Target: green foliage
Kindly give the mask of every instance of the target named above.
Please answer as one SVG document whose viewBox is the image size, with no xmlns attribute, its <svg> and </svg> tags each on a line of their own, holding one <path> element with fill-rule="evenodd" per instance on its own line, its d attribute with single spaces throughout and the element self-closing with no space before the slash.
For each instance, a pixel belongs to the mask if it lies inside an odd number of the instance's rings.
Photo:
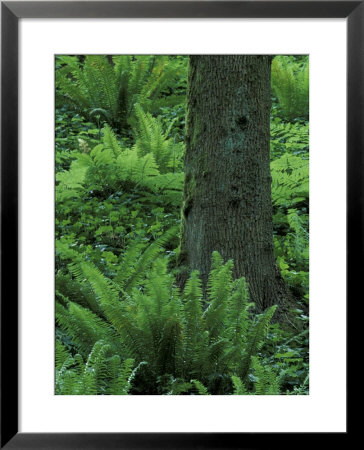
<svg viewBox="0 0 364 450">
<path fill-rule="evenodd" d="M 308 317 L 302 310 L 298 309 L 293 311 L 296 317 L 295 323 L 296 333 L 289 333 L 276 323 L 270 325 L 265 341 L 260 353 L 260 359 L 263 364 L 271 368 L 280 374 L 280 384 L 282 393 L 290 394 L 299 393 L 301 395 L 308 394 L 309 343 L 308 324 Z"/>
<path fill-rule="evenodd" d="M 272 75 L 271 79 L 273 91 L 277 98 L 280 110 L 284 118 L 289 121 L 300 119 L 308 120 L 309 112 L 309 70 L 308 57 L 298 60 L 294 57 L 280 56 L 276 56 L 272 62 Z"/>
<path fill-rule="evenodd" d="M 308 174 L 309 168 L 308 160 L 286 153 L 271 163 L 272 189 L 272 204 L 285 207 L 292 207 L 304 202 L 308 202 L 309 188 Z"/>
<path fill-rule="evenodd" d="M 241 378 L 233 374 L 231 378 L 233 389 L 232 395 L 280 395 L 281 393 L 280 387 L 281 379 L 271 367 L 266 365 L 265 366 L 260 362 L 258 357 L 252 357 L 251 372 L 248 382 L 244 382 Z M 195 388 L 197 395 L 210 395 L 209 391 L 204 384 L 197 380 L 193 380 L 189 383 L 174 382 L 172 390 L 169 394 L 178 394 L 182 392 L 191 392 Z M 296 389 L 296 392 L 301 392 L 302 387 Z M 249 385 L 251 389 L 249 390 L 245 385 Z"/>
<path fill-rule="evenodd" d="M 247 339 L 247 343 L 245 351 L 240 366 L 239 371 L 243 379 L 247 377 L 249 369 L 251 365 L 252 358 L 257 354 L 263 344 L 263 340 L 268 330 L 269 324 L 276 310 L 276 306 L 272 306 L 266 310 L 263 314 L 259 315 L 257 320 L 253 327 L 249 330 Z"/>
<path fill-rule="evenodd" d="M 161 173 L 152 152 L 139 154 L 137 146 L 125 148 L 110 128 L 105 125 L 100 141 L 92 150 L 88 147 L 72 153 L 72 160 L 68 170 L 59 171 L 56 176 L 56 206 L 57 268 L 65 267 L 63 261 L 77 258 L 77 253 L 86 255 L 108 274 L 113 272 L 117 264 L 121 263 L 123 253 L 130 242 L 136 240 L 142 243 L 150 239 L 158 239 L 170 226 L 178 226 L 179 218 L 175 218 L 173 213 L 181 201 L 183 182 L 183 172 L 169 172 Z M 156 135 L 151 135 L 151 150 L 156 147 L 153 139 L 157 139 L 159 144 L 163 145 L 164 140 Z"/>
<path fill-rule="evenodd" d="M 70 264 L 69 269 L 80 285 L 88 284 L 91 288 L 101 312 L 100 316 L 74 303 L 74 299 L 67 300 L 67 307 L 57 304 L 57 325 L 70 336 L 77 352 L 85 357 L 91 350 L 96 341 L 103 341 L 111 352 L 147 365 L 140 370 L 149 378 L 149 386 L 139 386 L 136 379 L 132 390 L 136 393 L 167 393 L 170 388 L 170 378 L 188 381 L 199 380 L 214 394 L 229 393 L 231 382 L 228 374 L 232 371 L 245 378 L 251 366 L 251 361 L 262 345 L 268 324 L 274 313 L 275 307 L 270 308 L 256 320 L 249 315 L 248 291 L 244 280 L 232 281 L 232 262 L 223 263 L 221 256 L 216 251 L 213 255 L 213 264 L 209 280 L 209 295 L 206 311 L 202 306 L 201 284 L 196 272 L 192 273 L 181 296 L 174 285 L 174 279 L 167 269 L 167 259 L 160 257 L 156 258 L 156 252 L 148 248 L 139 260 L 144 257 L 143 265 L 137 263 L 138 277 L 132 272 L 126 280 L 117 276 L 112 280 L 105 277 L 91 262 L 81 262 Z M 241 335 L 242 330 L 247 330 L 246 335 Z"/>
<path fill-rule="evenodd" d="M 284 279 L 299 302 L 308 303 L 308 257 L 309 177 L 309 135 L 308 114 L 308 77 L 309 73 L 307 56 L 281 56 L 274 57 L 272 68 L 272 97 L 271 124 L 270 128 L 271 136 L 270 148 L 271 156 L 272 193 L 275 255 L 277 259 L 277 264 Z"/>
<path fill-rule="evenodd" d="M 252 362 L 251 367 L 252 371 L 249 382 L 245 383 L 240 377 L 233 375 L 231 377 L 233 388 L 233 395 L 281 395 L 280 386 L 280 377 L 268 366 L 263 366 L 257 357 L 252 357 Z M 199 395 L 210 395 L 208 389 L 200 382 L 196 380 L 191 380 L 195 386 Z M 249 384 L 253 388 L 249 391 L 246 386 Z M 186 391 L 188 387 L 191 390 L 192 385 L 185 387 Z"/>
<path fill-rule="evenodd" d="M 208 392 L 207 388 L 200 382 L 197 380 L 192 380 L 192 382 L 196 388 L 198 392 L 199 395 L 209 395 Z"/>
<path fill-rule="evenodd" d="M 248 393 L 248 392 L 241 378 L 238 377 L 234 375 L 231 377 L 232 379 L 234 390 L 234 395 L 247 395 Z"/>
<path fill-rule="evenodd" d="M 135 148 L 138 155 L 142 157 L 148 154 L 152 154 L 161 173 L 171 172 L 175 172 L 179 164 L 183 150 L 182 143 L 176 143 L 173 138 L 168 138 L 171 128 L 173 127 L 174 121 L 171 122 L 167 130 L 164 132 L 161 120 L 159 118 L 155 118 L 150 114 L 143 111 L 140 105 L 135 105 L 135 111 L 137 119 L 137 126 L 135 130 L 136 139 Z"/>
<path fill-rule="evenodd" d="M 271 159 L 274 160 L 287 153 L 307 159 L 308 158 L 309 142 L 309 126 L 308 122 L 297 122 L 293 123 L 289 122 L 285 122 L 280 118 L 276 116 L 272 116 L 270 127 L 270 131 L 271 137 L 270 141 Z"/>
<path fill-rule="evenodd" d="M 55 395 L 100 395 L 104 394 L 113 395 L 127 395 L 130 389 L 132 379 L 134 375 L 133 371 L 134 361 L 131 359 L 126 359 L 122 363 L 119 356 L 111 353 L 110 346 L 101 341 L 97 341 L 93 346 L 85 361 L 79 353 L 74 356 L 69 355 L 61 343 L 57 339 L 56 344 L 56 362 Z"/>
<path fill-rule="evenodd" d="M 62 104 L 66 103 L 76 110 L 80 111 L 99 126 L 101 122 L 106 122 L 112 127 L 123 133 L 130 130 L 130 126 L 135 122 L 135 104 L 141 105 L 144 110 L 155 114 L 162 107 L 183 103 L 184 97 L 178 89 L 174 92 L 167 92 L 180 78 L 185 77 L 186 66 L 183 59 L 160 56 L 139 55 L 135 56 L 121 55 L 108 58 L 104 55 L 88 55 L 84 58 L 63 55 L 57 57 L 58 70 L 56 70 L 57 104 Z"/>
<path fill-rule="evenodd" d="M 281 394 L 280 389 L 280 379 L 271 367 L 262 365 L 258 357 L 252 357 L 252 372 L 250 375 L 249 380 L 253 387 L 253 391 L 251 392 L 248 391 L 243 380 L 236 376 L 232 376 L 233 386 L 234 384 L 234 395 L 277 395 Z"/>
<path fill-rule="evenodd" d="M 240 378 L 236 376 L 232 376 L 232 379 L 234 387 L 234 395 L 247 395 L 251 394 L 260 395 L 277 395 L 281 394 L 280 389 L 280 379 L 270 366 L 263 366 L 257 357 L 252 357 L 252 373 L 250 374 L 249 381 L 253 388 L 253 389 L 250 393 L 246 387 L 246 383 Z"/>
<path fill-rule="evenodd" d="M 88 142 L 92 145 L 95 145 L 98 141 L 100 137 L 100 130 L 91 122 L 87 122 L 81 115 L 76 114 L 64 105 L 56 109 L 55 143 L 56 147 L 55 160 L 55 165 L 56 173 L 63 170 L 68 170 L 69 166 L 73 159 L 71 151 L 79 149 L 80 142 Z"/>
<path fill-rule="evenodd" d="M 253 372 L 252 377 L 254 377 L 254 383 L 255 393 L 259 395 L 280 395 L 280 381 L 276 374 L 271 367 L 262 365 L 257 357 L 252 357 L 252 366 Z"/>
<path fill-rule="evenodd" d="M 215 252 L 208 284 L 207 299 L 203 299 L 198 272 L 191 273 L 183 292 L 178 292 L 173 275 L 180 222 L 180 210 L 183 182 L 183 154 L 187 56 L 117 56 L 88 55 L 56 57 L 56 393 L 65 395 L 140 394 L 198 395 L 222 394 L 249 395 L 295 394 L 303 395 L 308 393 L 308 159 L 309 144 L 308 107 L 308 57 L 276 56 L 272 68 L 271 164 L 275 254 L 283 277 L 302 306 L 293 312 L 294 321 L 284 328 L 277 324 L 269 324 L 275 308 L 269 309 L 259 316 L 254 316 L 245 279 L 232 280 L 232 261 L 225 262 Z"/>
<path fill-rule="evenodd" d="M 308 299 L 308 291 L 309 236 L 308 232 L 309 184 L 309 168 L 308 159 L 286 153 L 271 163 L 272 191 L 275 253 L 279 267 L 284 278 L 297 296 Z"/>
</svg>

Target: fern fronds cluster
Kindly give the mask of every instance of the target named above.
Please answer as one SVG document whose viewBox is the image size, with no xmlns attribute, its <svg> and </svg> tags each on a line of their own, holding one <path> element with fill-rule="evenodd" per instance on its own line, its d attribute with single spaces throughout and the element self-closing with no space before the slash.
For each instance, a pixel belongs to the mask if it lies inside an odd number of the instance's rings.
<svg viewBox="0 0 364 450">
<path fill-rule="evenodd" d="M 271 79 L 272 87 L 284 115 L 287 120 L 292 121 L 298 118 L 303 118 L 307 120 L 309 115 L 309 68 L 308 59 L 302 64 L 293 64 L 292 59 L 289 59 L 285 56 L 276 56 L 272 62 L 272 74 Z"/>
<path fill-rule="evenodd" d="M 167 96 L 163 93 L 184 74 L 185 66 L 180 60 L 165 56 L 121 55 L 108 58 L 104 55 L 87 55 L 83 60 L 76 56 L 65 56 L 57 56 L 57 63 L 60 67 L 56 72 L 57 101 L 62 104 L 66 102 L 76 110 L 86 114 L 90 120 L 105 121 L 120 132 L 125 132 L 135 121 L 135 104 L 140 104 L 143 109 L 152 113 L 157 111 L 164 106 L 169 106 L 184 102 L 185 98 L 177 92 Z"/>
<path fill-rule="evenodd" d="M 156 239 L 172 225 L 178 228 L 178 222 L 175 218 L 181 201 L 183 184 L 183 172 L 162 172 L 153 154 L 154 140 L 150 142 L 150 152 L 141 154 L 136 146 L 127 149 L 107 124 L 103 129 L 100 142 L 92 148 L 88 147 L 87 151 L 72 151 L 73 160 L 68 170 L 56 173 L 56 203 L 58 211 L 56 219 L 56 231 L 57 265 L 65 268 L 62 259 L 77 261 L 81 254 L 95 254 L 95 249 L 110 249 L 110 252 L 101 251 L 97 254 L 98 268 L 102 260 L 112 269 L 117 267 L 117 263 L 122 264 L 121 256 L 130 242 L 138 236 L 139 244 L 145 247 L 147 239 Z M 168 138 L 154 134 L 153 136 L 162 147 Z M 137 216 L 142 209 L 144 216 L 149 218 L 147 227 Z M 174 158 L 170 143 L 167 144 L 167 149 L 172 151 L 170 162 Z"/>
<path fill-rule="evenodd" d="M 271 163 L 272 187 L 272 200 L 273 204 L 292 208 L 296 204 L 307 200 L 309 195 L 309 164 L 308 160 L 286 153 Z"/>
<path fill-rule="evenodd" d="M 200 395 L 222 394 L 245 395 L 272 395 L 293 387 L 298 394 L 308 391 L 306 348 L 297 342 L 297 356 L 288 346 L 276 347 L 280 332 L 273 324 L 267 331 L 275 306 L 259 316 L 254 316 L 246 279 L 233 280 L 233 263 L 214 253 L 207 289 L 203 295 L 198 271 L 192 272 L 182 292 L 175 286 L 174 269 L 178 240 L 183 179 L 184 116 L 186 87 L 186 56 L 163 56 L 89 55 L 89 56 L 56 56 L 56 124 L 56 353 L 56 395 L 114 395 L 137 394 Z M 276 57 L 272 72 L 273 104 L 271 126 L 271 168 L 275 250 L 278 264 L 285 279 L 302 298 L 302 286 L 308 293 L 308 122 L 308 67 L 305 57 Z"/>
<path fill-rule="evenodd" d="M 236 376 L 232 376 L 232 380 L 234 387 L 234 395 L 277 395 L 281 394 L 280 387 L 280 378 L 271 367 L 262 364 L 257 356 L 253 356 L 251 363 L 252 372 L 250 376 L 250 380 L 244 382 L 242 378 Z M 248 383 L 252 385 L 253 389 L 250 393 L 247 388 Z"/>
<path fill-rule="evenodd" d="M 153 127 L 157 120 L 148 115 L 151 127 L 149 135 L 140 134 L 140 139 L 133 148 L 125 148 L 120 145 L 114 133 L 108 125 L 104 126 L 101 143 L 95 146 L 89 153 L 81 152 L 74 152 L 74 159 L 68 171 L 59 172 L 56 178 L 57 182 L 56 197 L 56 202 L 64 202 L 79 197 L 87 184 L 91 187 L 93 192 L 107 189 L 115 191 L 123 187 L 145 189 L 152 193 L 158 193 L 165 196 L 166 201 L 169 194 L 170 201 L 175 203 L 180 200 L 183 183 L 183 173 L 166 171 L 181 152 L 180 145 L 175 144 L 165 137 L 158 123 Z M 179 147 L 175 152 L 174 147 Z"/>
<path fill-rule="evenodd" d="M 55 386 L 55 394 L 60 395 L 127 395 L 130 389 L 133 374 L 134 361 L 131 359 L 127 359 L 122 362 L 120 358 L 117 354 L 113 354 L 109 345 L 102 341 L 97 341 L 93 346 L 89 354 L 85 359 L 79 354 L 71 356 L 60 342 L 56 339 L 56 363 Z"/>
<path fill-rule="evenodd" d="M 289 284 L 292 290 L 300 296 L 304 295 L 308 296 L 309 236 L 308 230 L 309 226 L 308 216 L 309 206 L 309 165 L 308 158 L 296 156 L 289 153 L 285 153 L 271 163 L 272 189 L 272 198 L 274 214 L 273 218 L 275 229 L 274 240 L 276 257 L 283 276 Z"/>
<path fill-rule="evenodd" d="M 153 155 L 159 169 L 161 173 L 171 172 L 175 172 L 180 162 L 183 149 L 182 143 L 176 143 L 172 138 L 168 138 L 171 129 L 173 125 L 173 120 L 167 129 L 164 133 L 161 118 L 155 118 L 149 113 L 144 112 L 140 105 L 135 105 L 135 112 L 137 120 L 137 125 L 134 131 L 136 138 L 135 149 L 138 155 L 142 157 L 150 153 Z"/>
<path fill-rule="evenodd" d="M 293 123 L 284 121 L 278 117 L 272 117 L 270 125 L 270 139 L 271 159 L 275 160 L 283 155 L 287 153 L 291 155 L 299 156 L 307 161 L 309 149 L 309 126 L 308 122 L 297 122 Z"/>
<path fill-rule="evenodd" d="M 188 383 L 193 379 L 205 384 L 211 393 L 227 393 L 231 387 L 230 373 L 243 379 L 247 377 L 253 359 L 261 347 L 268 324 L 275 311 L 275 307 L 270 308 L 255 321 L 250 317 L 249 308 L 248 290 L 244 279 L 232 281 L 233 262 L 229 261 L 225 263 L 217 252 L 213 252 L 213 262 L 209 280 L 207 306 L 203 306 L 201 282 L 196 271 L 192 273 L 182 293 L 176 288 L 174 278 L 167 268 L 168 259 L 158 256 L 161 243 L 157 243 L 144 252 L 129 270 L 126 262 L 113 279 L 106 278 L 91 262 L 79 262 L 69 265 L 69 270 L 80 285 L 88 285 L 91 289 L 100 311 L 99 315 L 77 304 L 73 298 L 63 299 L 67 306 L 57 305 L 57 324 L 70 337 L 75 348 L 84 358 L 91 352 L 94 344 L 101 340 L 112 354 L 117 354 L 123 359 L 133 359 L 136 364 L 144 363 L 138 376 L 147 376 L 151 385 L 149 393 L 166 393 L 172 384 L 166 379 L 181 380 Z M 181 391 L 180 380 L 172 389 Z M 130 256 L 135 255 L 135 250 L 130 248 Z"/>
<path fill-rule="evenodd" d="M 280 386 L 282 376 L 277 374 L 271 367 L 262 364 L 258 357 L 252 357 L 251 373 L 248 381 L 244 382 L 241 377 L 234 375 L 231 376 L 232 388 L 232 395 L 278 395 L 282 394 Z M 168 393 L 168 395 L 177 395 L 182 393 L 186 393 L 200 395 L 211 395 L 208 388 L 200 381 L 193 379 L 189 382 L 173 379 L 171 385 L 171 389 Z"/>
</svg>

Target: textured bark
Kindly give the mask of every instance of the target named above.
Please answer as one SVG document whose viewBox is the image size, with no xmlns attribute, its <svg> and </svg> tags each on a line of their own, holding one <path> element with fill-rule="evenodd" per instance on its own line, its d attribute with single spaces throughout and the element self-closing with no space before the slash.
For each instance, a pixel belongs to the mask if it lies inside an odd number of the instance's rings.
<svg viewBox="0 0 364 450">
<path fill-rule="evenodd" d="M 270 68 L 271 58 L 267 56 L 191 56 L 189 68 L 186 131 L 185 179 L 180 260 L 181 271 L 180 282 L 182 287 L 189 270 L 198 269 L 205 287 L 209 273 L 212 253 L 215 249 L 226 259 L 234 259 L 234 277 L 245 276 L 248 282 L 251 296 L 259 312 L 274 304 L 283 304 L 287 296 L 287 291 L 276 266 L 273 250 L 273 231 L 271 193 L 270 158 Z"/>
</svg>

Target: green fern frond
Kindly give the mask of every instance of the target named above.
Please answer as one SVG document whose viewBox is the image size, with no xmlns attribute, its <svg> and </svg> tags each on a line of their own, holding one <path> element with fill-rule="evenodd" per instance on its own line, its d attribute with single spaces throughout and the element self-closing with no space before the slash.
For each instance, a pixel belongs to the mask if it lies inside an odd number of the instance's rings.
<svg viewBox="0 0 364 450">
<path fill-rule="evenodd" d="M 192 379 L 191 381 L 197 390 L 199 395 L 210 395 L 207 389 L 200 381 Z"/>
<path fill-rule="evenodd" d="M 252 326 L 248 313 L 249 307 L 247 286 L 244 279 L 232 282 L 232 261 L 224 263 L 220 255 L 214 252 L 209 282 L 208 310 L 203 311 L 203 298 L 201 282 L 196 271 L 192 273 L 181 295 L 175 286 L 173 277 L 167 269 L 167 259 L 159 256 L 161 247 L 174 235 L 175 229 L 160 238 L 143 251 L 142 245 L 127 250 L 126 267 L 120 266 L 120 271 L 113 280 L 106 277 L 93 264 L 84 261 L 68 265 L 76 283 L 89 286 L 93 293 L 102 313 L 101 317 L 67 299 L 64 306 L 57 304 L 57 324 L 70 339 L 73 345 L 86 361 L 86 370 L 81 383 L 79 375 L 82 360 L 70 362 L 66 352 L 60 346 L 60 355 L 57 367 L 66 365 L 63 371 L 68 373 L 62 379 L 62 392 L 75 392 L 122 395 L 128 392 L 132 378 L 131 363 L 122 374 L 119 369 L 120 356 L 132 358 L 138 366 L 148 364 L 148 377 L 158 392 L 172 392 L 173 380 L 187 380 L 192 378 L 206 384 L 212 393 L 227 393 L 231 387 L 230 373 L 238 373 L 244 383 L 250 370 L 256 371 L 256 378 L 262 381 L 256 386 L 257 394 L 264 390 L 274 394 L 278 388 L 273 374 L 264 368 L 264 380 L 258 373 L 260 369 L 254 359 L 263 342 L 269 322 L 276 308 L 270 307 Z M 126 371 L 130 379 L 126 384 Z"/>
<path fill-rule="evenodd" d="M 116 276 L 115 281 L 121 284 L 124 290 L 128 293 L 145 277 L 146 269 L 151 266 L 152 263 L 160 253 L 162 248 L 173 238 L 179 233 L 179 227 L 173 227 L 168 230 L 145 249 L 134 263 L 132 270 L 130 267 L 131 258 L 138 253 L 140 249 L 140 245 L 136 243 L 136 249 L 128 249 L 128 257 L 120 267 Z M 129 274 L 126 278 L 125 274 Z"/>
<path fill-rule="evenodd" d="M 103 141 L 104 148 L 111 150 L 115 158 L 117 158 L 120 154 L 121 150 L 114 132 L 113 131 L 108 125 L 105 125 L 105 126 L 102 131 L 103 134 L 102 139 L 102 143 Z"/>
<path fill-rule="evenodd" d="M 183 294 L 183 303 L 185 323 L 184 332 L 185 360 L 189 362 L 189 366 L 185 368 L 186 371 L 195 375 L 200 372 L 201 368 L 207 355 L 206 346 L 206 340 L 203 336 L 204 329 L 202 299 L 202 284 L 197 271 L 193 271 L 185 286 Z"/>
<path fill-rule="evenodd" d="M 208 285 L 209 305 L 205 312 L 206 325 L 210 338 L 210 342 L 222 335 L 225 325 L 228 307 L 228 299 L 231 292 L 233 262 L 230 260 L 223 264 L 222 258 L 217 252 L 213 252 L 212 259 L 212 264 L 210 274 L 208 281 Z"/>
<path fill-rule="evenodd" d="M 79 352 L 84 356 L 88 355 L 96 341 L 102 340 L 113 343 L 114 352 L 120 352 L 120 345 L 118 345 L 113 331 L 106 322 L 89 310 L 78 305 L 70 301 L 67 309 L 56 302 L 56 320 L 58 325 L 72 340 L 77 346 Z"/>
<path fill-rule="evenodd" d="M 131 332 L 130 322 L 126 318 L 123 309 L 122 301 L 119 297 L 119 290 L 113 282 L 102 274 L 94 265 L 88 262 L 86 262 L 69 265 L 69 269 L 74 276 L 81 282 L 87 280 L 97 297 L 98 304 L 108 320 L 115 330 L 119 333 L 124 333 L 125 327 Z"/>
<path fill-rule="evenodd" d="M 150 113 L 145 113 L 140 105 L 136 103 L 135 108 L 135 112 L 137 120 L 137 123 L 134 129 L 136 137 L 136 142 L 134 148 L 139 156 L 144 156 L 150 153 L 154 156 L 155 160 L 160 172 L 163 173 L 167 173 L 173 164 L 173 160 L 181 156 L 182 150 L 181 144 L 177 144 L 172 139 L 167 137 L 169 132 L 163 133 L 162 124 L 159 118 L 154 118 Z"/>
<path fill-rule="evenodd" d="M 254 383 L 255 393 L 258 395 L 280 395 L 280 382 L 279 378 L 270 367 L 262 365 L 257 357 L 253 356 L 251 365 L 252 367 L 255 379 Z"/>
<path fill-rule="evenodd" d="M 111 356 L 111 347 L 103 341 L 97 341 L 88 356 L 85 363 L 80 355 L 75 355 L 73 358 L 69 356 L 64 362 L 61 367 L 56 369 L 56 394 L 67 395 L 101 395 L 105 394 L 114 395 L 126 395 L 131 387 L 130 381 L 132 376 L 134 361 L 131 359 L 126 359 L 122 364 L 118 355 Z"/>
<path fill-rule="evenodd" d="M 249 309 L 253 304 L 249 302 L 249 291 L 247 283 L 245 278 L 239 278 L 235 283 L 236 285 L 233 291 L 233 293 L 230 299 L 229 312 L 229 319 L 228 323 L 231 324 L 231 329 L 232 341 L 234 345 L 240 345 L 242 337 L 246 336 L 247 330 L 249 323 L 248 319 L 249 313 Z"/>
<path fill-rule="evenodd" d="M 62 369 L 61 368 L 65 362 L 70 356 L 67 350 L 63 344 L 57 339 L 55 341 L 55 364 L 56 370 Z"/>
<path fill-rule="evenodd" d="M 234 375 L 230 378 L 232 378 L 233 386 L 234 386 L 234 390 L 233 394 L 236 395 L 248 395 L 248 392 L 242 380 L 238 377 Z"/>
<path fill-rule="evenodd" d="M 248 374 L 249 369 L 251 365 L 251 361 L 252 357 L 256 355 L 257 351 L 261 348 L 265 336 L 270 322 L 278 306 L 274 305 L 266 310 L 259 318 L 255 324 L 251 329 L 248 334 L 246 348 L 243 360 L 242 360 L 239 372 L 242 379 L 244 380 Z"/>
<path fill-rule="evenodd" d="M 172 384 L 171 389 L 167 394 L 168 395 L 179 395 L 183 393 L 187 392 L 191 390 L 193 386 L 192 383 L 187 382 L 179 380 L 174 380 Z"/>
<path fill-rule="evenodd" d="M 56 201 L 61 202 L 78 197 L 82 191 L 86 178 L 86 174 L 88 169 L 89 163 L 89 159 L 88 155 L 84 154 L 80 154 L 76 160 L 71 163 L 70 170 L 62 172 L 57 173 L 56 178 L 57 183 L 58 183 L 56 191 Z"/>
<path fill-rule="evenodd" d="M 290 204 L 291 208 L 294 204 L 302 201 L 308 199 L 309 193 L 309 164 L 307 160 L 287 153 L 271 163 L 272 185 L 272 198 L 273 204 L 286 206 Z"/>
<path fill-rule="evenodd" d="M 107 112 L 102 114 L 111 127 L 116 128 L 122 133 L 127 133 L 127 129 L 136 123 L 134 104 L 140 104 L 144 110 L 153 113 L 157 112 L 161 107 L 169 105 L 173 96 L 174 105 L 185 101 L 185 95 L 164 96 L 163 92 L 181 76 L 187 68 L 178 61 L 171 61 L 165 56 L 138 55 L 133 57 L 128 55 L 117 55 L 112 57 L 112 64 L 105 55 L 87 55 L 82 64 L 77 57 L 69 56 L 57 56 L 57 62 L 61 67 L 56 70 L 57 101 L 63 104 L 67 102 L 71 106 L 87 115 L 92 121 L 97 116 L 90 113 L 97 109 Z"/>
<path fill-rule="evenodd" d="M 99 306 L 96 298 L 94 293 L 88 284 L 79 282 L 71 277 L 70 274 L 65 274 L 61 272 L 57 272 L 55 280 L 56 292 L 57 293 L 56 297 L 61 296 L 63 300 L 61 303 L 68 304 L 69 300 L 91 310 L 93 312 L 98 315 L 102 315 L 102 311 Z M 73 261 L 81 260 L 81 258 L 77 252 L 75 252 L 79 259 L 72 257 Z M 65 298 L 68 301 L 64 301 Z"/>
<path fill-rule="evenodd" d="M 309 110 L 309 68 L 308 59 L 301 67 L 293 63 L 290 57 L 278 55 L 272 60 L 272 87 L 277 97 L 283 112 L 287 119 L 291 121 L 298 117 L 302 117 L 308 120 Z"/>
</svg>

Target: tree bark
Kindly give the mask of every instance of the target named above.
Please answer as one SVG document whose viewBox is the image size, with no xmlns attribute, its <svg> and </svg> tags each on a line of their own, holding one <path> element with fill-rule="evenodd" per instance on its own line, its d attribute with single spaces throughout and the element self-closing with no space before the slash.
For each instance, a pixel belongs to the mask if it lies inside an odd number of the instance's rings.
<svg viewBox="0 0 364 450">
<path fill-rule="evenodd" d="M 270 82 L 271 56 L 259 56 L 221 55 L 217 56 L 191 56 L 189 64 L 187 103 L 184 202 L 182 210 L 182 235 L 179 259 L 180 271 L 180 286 L 184 285 L 188 271 L 198 269 L 205 288 L 210 268 L 212 252 L 217 250 L 225 260 L 234 259 L 234 278 L 245 276 L 249 286 L 251 299 L 259 312 L 274 304 L 283 305 L 288 294 L 275 262 L 273 243 L 273 228 L 271 194 L 270 155 Z"/>
</svg>

